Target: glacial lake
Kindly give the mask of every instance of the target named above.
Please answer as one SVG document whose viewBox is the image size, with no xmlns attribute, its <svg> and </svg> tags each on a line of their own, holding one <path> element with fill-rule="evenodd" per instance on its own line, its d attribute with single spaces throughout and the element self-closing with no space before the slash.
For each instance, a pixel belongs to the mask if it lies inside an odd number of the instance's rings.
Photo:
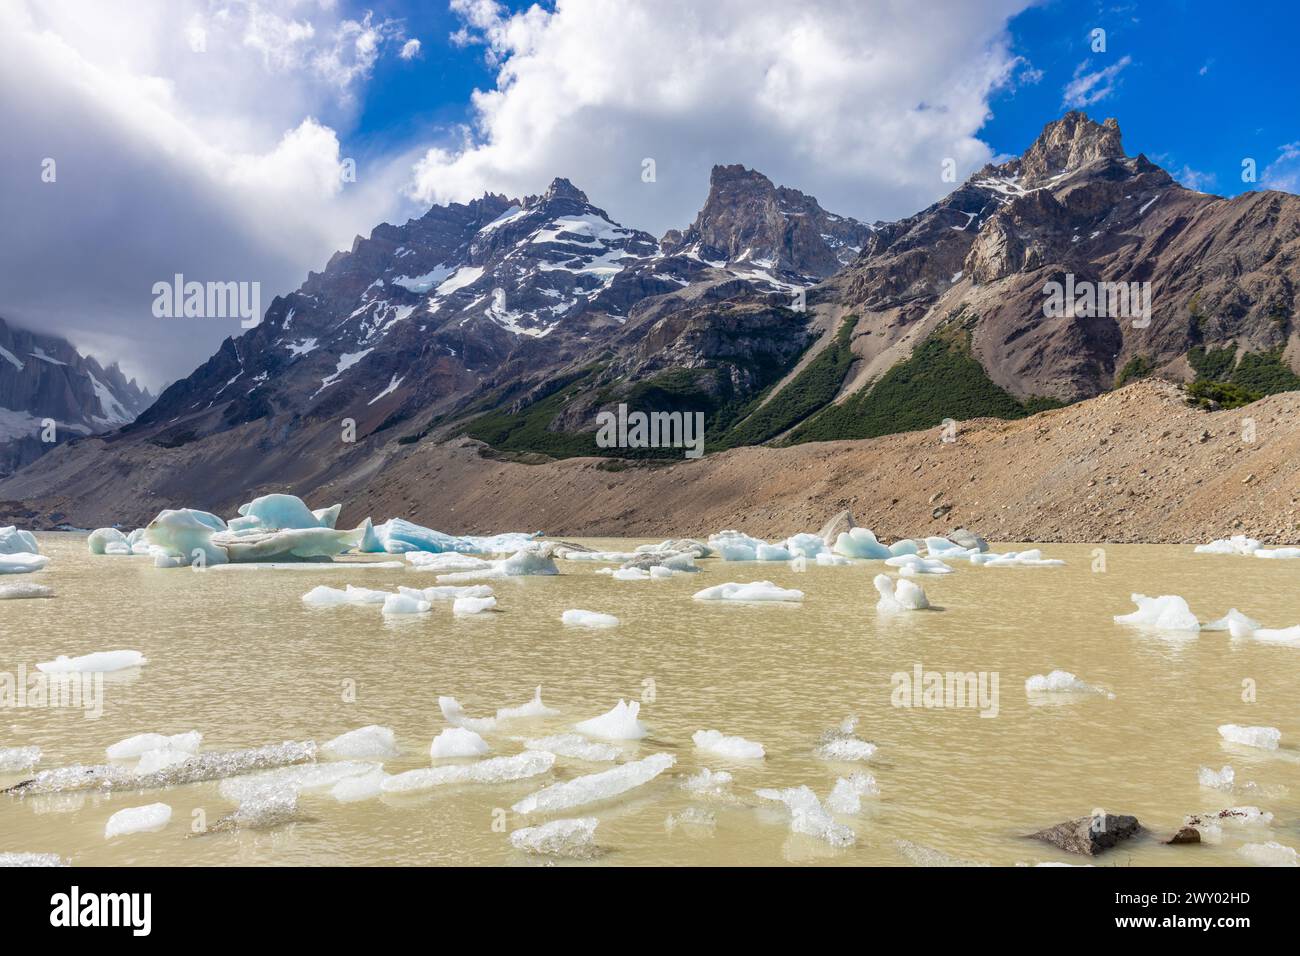
<svg viewBox="0 0 1300 956">
<path fill-rule="evenodd" d="M 1240 845 L 1273 841 L 1300 848 L 1300 648 L 1233 639 L 1225 632 L 1175 635 L 1119 625 L 1111 617 L 1133 611 L 1129 592 L 1183 595 L 1203 623 L 1236 608 L 1273 629 L 1300 623 L 1300 562 L 1193 554 L 1191 546 L 1106 545 L 1104 571 L 1095 571 L 1096 545 L 1043 545 L 1064 567 L 975 567 L 956 559 L 954 574 L 917 576 L 937 610 L 879 616 L 872 582 L 881 562 L 797 570 L 785 563 L 700 562 L 701 573 L 625 583 L 595 572 L 601 565 L 558 560 L 562 574 L 491 581 L 501 611 L 457 619 L 446 602 L 424 615 L 385 619 L 375 605 L 312 610 L 300 598 L 314 586 L 430 587 L 436 575 L 410 569 L 156 570 L 147 558 L 90 556 L 82 534 L 43 534 L 48 569 L 3 581 L 51 585 L 55 598 L 0 601 L 0 670 L 13 674 L 59 655 L 128 648 L 144 652 L 146 666 L 105 676 L 103 716 L 88 720 L 77 710 L 33 707 L 0 709 L 0 747 L 40 746 L 40 768 L 104 763 L 106 746 L 140 732 L 202 732 L 204 751 L 240 749 L 289 740 L 324 740 L 377 723 L 395 729 L 402 755 L 384 764 L 389 773 L 430 766 L 429 743 L 446 726 L 437 697 L 454 695 L 474 717 L 529 701 L 537 684 L 559 716 L 515 721 L 485 735 L 495 756 L 519 753 L 522 739 L 563 732 L 625 699 L 638 699 L 649 737 L 620 745 L 628 759 L 668 752 L 677 764 L 657 778 L 610 801 L 552 815 L 513 813 L 510 806 L 543 786 L 610 767 L 562 757 L 541 777 L 501 784 L 463 784 L 342 804 L 326 790 L 301 795 L 301 820 L 270 829 L 192 834 L 195 819 L 213 822 L 236 809 L 212 781 L 138 792 L 0 796 L 0 851 L 56 853 L 78 865 L 469 864 L 536 865 L 550 860 L 512 848 L 508 832 L 557 817 L 595 816 L 602 854 L 584 864 L 849 865 L 1095 863 L 1102 865 L 1244 865 Z M 757 797 L 754 790 L 808 785 L 822 798 L 854 770 L 872 774 L 879 789 L 854 816 L 836 816 L 857 838 L 845 849 L 791 830 L 784 806 Z M 997 710 L 896 706 L 892 675 L 925 671 L 997 674 Z M 1073 856 L 1023 835 L 1097 809 L 1136 815 L 1149 832 L 1094 860 Z M 1220 845 L 1162 846 L 1188 814 L 1246 805 L 1272 813 L 1272 825 L 1225 826 Z M 692 600 L 694 592 L 715 584 L 761 580 L 806 592 L 802 604 L 736 605 Z M 822 736 L 850 714 L 860 718 L 855 734 L 879 748 L 865 763 L 829 762 L 815 754 Z M 171 823 L 161 830 L 105 839 L 104 824 L 115 811 L 160 801 L 173 807 Z M 707 727 L 762 743 L 764 760 L 730 760 L 699 753 L 691 734 Z M 1057 668 L 1069 671 L 1101 692 L 1029 698 L 1024 681 Z M 1279 728 L 1282 746 L 1274 752 L 1226 743 L 1216 728 L 1229 723 Z M 733 774 L 726 796 L 700 797 L 681 786 L 703 766 Z M 605 630 L 565 627 L 559 618 L 570 607 L 615 614 L 622 624 Z M 1236 771 L 1230 792 L 1200 786 L 1198 767 Z M 628 550 L 641 541 L 583 541 L 603 549 Z M 708 823 L 681 824 L 689 808 Z M 8 772 L 0 785 L 31 776 Z"/>
</svg>

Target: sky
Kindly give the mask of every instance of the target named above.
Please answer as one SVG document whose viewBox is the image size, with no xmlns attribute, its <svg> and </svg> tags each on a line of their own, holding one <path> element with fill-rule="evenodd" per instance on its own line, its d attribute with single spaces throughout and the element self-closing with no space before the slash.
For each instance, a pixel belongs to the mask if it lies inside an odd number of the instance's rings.
<svg viewBox="0 0 1300 956">
<path fill-rule="evenodd" d="M 259 282 L 263 309 L 380 222 L 403 222 L 438 202 L 465 201 L 491 190 L 515 197 L 542 192 L 555 176 L 568 177 L 616 220 L 657 234 L 689 224 L 705 198 L 712 165 L 739 162 L 817 197 L 826 209 L 868 221 L 908 216 L 954 188 L 940 173 L 951 159 L 961 180 L 987 162 L 1024 152 L 1045 124 L 1071 108 L 1119 120 L 1128 153 L 1143 152 L 1190 188 L 1229 196 L 1258 187 L 1300 191 L 1300 109 L 1291 72 L 1300 13 L 1292 3 L 1270 0 L 1238 8 L 1203 1 L 1120 3 L 1011 0 L 558 0 L 535 4 L 464 0 L 0 0 L 0 318 L 59 335 L 153 388 L 187 374 L 240 329 L 238 318 L 158 318 L 153 313 L 155 282 Z M 654 181 L 642 179 L 645 159 L 654 159 Z"/>
</svg>

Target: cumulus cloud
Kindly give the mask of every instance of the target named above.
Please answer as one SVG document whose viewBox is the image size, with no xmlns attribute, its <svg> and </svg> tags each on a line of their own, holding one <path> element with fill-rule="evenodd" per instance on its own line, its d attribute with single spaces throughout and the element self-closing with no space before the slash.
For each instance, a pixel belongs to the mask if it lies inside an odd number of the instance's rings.
<svg viewBox="0 0 1300 956">
<path fill-rule="evenodd" d="M 1300 194 L 1300 140 L 1279 147 L 1279 156 L 1266 166 L 1260 178 L 1261 185 L 1265 188 Z"/>
<path fill-rule="evenodd" d="M 406 41 L 403 45 L 399 53 L 399 57 L 404 60 L 410 60 L 419 56 L 421 48 L 421 40 L 413 38 Z"/>
<path fill-rule="evenodd" d="M 102 359 L 120 359 L 125 370 L 153 385 L 187 374 L 239 326 L 222 320 L 158 320 L 151 315 L 151 286 L 178 273 L 199 281 L 261 281 L 264 301 L 296 287 L 335 250 L 402 208 L 401 189 L 414 156 L 344 157 L 337 130 L 352 122 L 354 97 L 385 44 L 396 41 L 397 27 L 365 17 L 353 21 L 315 5 L 231 2 L 215 10 L 201 0 L 133 5 L 130 18 L 106 5 L 50 2 L 0 5 L 0 121 L 8 147 L 0 154 L 0 272 L 0 318 L 63 335 Z M 53 160 L 54 182 L 41 179 L 46 159 Z M 343 175 L 355 159 L 355 183 Z"/>
<path fill-rule="evenodd" d="M 951 157 L 964 174 L 993 158 L 976 134 L 988 116 L 990 94 L 1007 83 L 1023 62 L 1010 52 L 1005 20 L 1025 4 L 1011 1 L 945 6 L 941 16 L 920 2 L 903 11 L 891 5 L 829 0 L 800 3 L 718 0 L 705 5 L 689 0 L 564 0 L 551 12 L 535 6 L 514 14 L 493 0 L 451 0 L 463 23 L 451 40 L 459 45 L 480 45 L 497 73 L 495 88 L 474 93 L 475 121 L 458 144 L 430 148 L 417 165 L 411 193 L 424 202 L 462 201 L 488 190 L 515 195 L 540 192 L 553 176 L 567 176 L 621 221 L 657 232 L 689 223 L 707 192 L 708 171 L 714 163 L 741 162 L 815 196 L 829 209 L 869 220 L 908 215 L 952 188 L 939 176 L 944 160 Z M 642 181 L 643 160 L 655 160 L 655 182 Z"/>
<path fill-rule="evenodd" d="M 1065 87 L 1063 93 L 1063 105 L 1072 109 L 1082 109 L 1107 98 L 1116 91 L 1120 74 L 1131 62 L 1131 57 L 1126 55 L 1117 62 L 1102 69 L 1090 71 L 1091 61 L 1086 59 L 1076 67 L 1072 80 Z"/>
</svg>

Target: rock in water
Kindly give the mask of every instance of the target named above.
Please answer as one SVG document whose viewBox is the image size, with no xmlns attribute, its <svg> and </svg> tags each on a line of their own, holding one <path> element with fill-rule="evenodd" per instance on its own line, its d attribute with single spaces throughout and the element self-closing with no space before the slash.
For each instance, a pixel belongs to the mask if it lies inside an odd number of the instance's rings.
<svg viewBox="0 0 1300 956">
<path fill-rule="evenodd" d="M 827 547 L 833 547 L 840 534 L 849 532 L 856 525 L 850 511 L 844 510 L 837 514 L 826 523 L 819 533 Z"/>
<path fill-rule="evenodd" d="M 1085 855 L 1094 856 L 1137 834 L 1142 828 L 1136 816 L 1127 815 L 1097 814 L 1063 822 L 1032 834 L 1032 838 L 1048 842 L 1066 851 Z"/>
<path fill-rule="evenodd" d="M 1202 842 L 1200 831 L 1194 827 L 1190 826 L 1184 826 L 1166 841 L 1166 845 L 1194 844 L 1198 844 Z"/>
</svg>

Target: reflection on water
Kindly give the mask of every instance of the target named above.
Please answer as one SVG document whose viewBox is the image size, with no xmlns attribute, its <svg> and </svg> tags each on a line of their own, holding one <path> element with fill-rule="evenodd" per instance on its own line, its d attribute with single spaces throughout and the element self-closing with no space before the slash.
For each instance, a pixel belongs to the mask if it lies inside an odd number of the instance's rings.
<svg viewBox="0 0 1300 956">
<path fill-rule="evenodd" d="M 385 766 L 392 773 L 429 765 L 428 744 L 445 726 L 436 698 L 454 694 L 473 716 L 529 701 L 537 684 L 561 716 L 506 725 L 487 736 L 496 756 L 520 751 L 523 739 L 564 732 L 624 699 L 638 699 L 650 736 L 621 746 L 627 759 L 671 752 L 677 766 L 618 800 L 569 813 L 597 816 L 600 853 L 587 864 L 1006 864 L 1069 859 L 1053 848 L 1023 839 L 1023 833 L 1097 809 L 1136 814 L 1155 835 L 1172 833 L 1189 813 L 1248 803 L 1275 814 L 1272 827 L 1226 830 L 1223 845 L 1164 847 L 1154 838 L 1132 841 L 1099 862 L 1164 865 L 1241 863 L 1239 844 L 1272 840 L 1300 848 L 1300 648 L 1234 641 L 1223 632 L 1174 637 L 1117 626 L 1110 617 L 1133 610 L 1128 593 L 1182 594 L 1203 622 L 1236 607 L 1272 628 L 1300 623 L 1300 563 L 1191 553 L 1183 546 L 1106 546 L 1105 573 L 1093 573 L 1093 546 L 1045 546 L 1065 568 L 974 568 L 956 561 L 957 574 L 918 578 L 939 610 L 884 617 L 875 612 L 877 563 L 830 567 L 702 562 L 703 572 L 664 580 L 614 582 L 590 564 L 560 562 L 563 575 L 495 582 L 501 613 L 454 619 L 447 603 L 418 618 L 384 620 L 376 606 L 308 610 L 298 598 L 317 583 L 391 589 L 434 584 L 433 575 L 401 569 L 212 573 L 153 569 L 146 559 L 89 556 L 80 535 L 46 535 L 42 545 L 54 560 L 32 579 L 56 587 L 56 599 L 0 602 L 0 670 L 11 674 L 62 654 L 129 648 L 145 653 L 148 665 L 105 680 L 103 717 L 46 708 L 0 709 L 0 747 L 40 746 L 43 767 L 103 762 L 105 746 L 138 732 L 202 731 L 205 750 L 237 749 L 290 740 L 323 740 L 370 723 L 394 728 L 403 753 Z M 86 793 L 0 799 L 0 851 L 56 852 L 80 864 L 529 864 L 539 861 L 509 846 L 508 831 L 548 820 L 511 814 L 507 808 L 543 785 L 609 767 L 563 758 L 542 778 L 343 803 L 324 792 L 303 794 L 299 823 L 188 839 L 195 818 L 215 821 L 234 810 L 213 781 L 142 793 Z M 855 816 L 836 817 L 856 832 L 856 845 L 844 850 L 790 830 L 784 806 L 757 798 L 754 790 L 808 785 L 822 798 L 854 770 L 868 770 L 881 788 Z M 912 674 L 997 674 L 997 716 L 983 719 L 978 707 L 893 706 L 894 673 Z M 700 587 L 765 579 L 806 592 L 803 605 L 732 605 L 690 600 Z M 104 840 L 104 821 L 117 810 L 160 800 L 173 806 L 172 824 L 160 832 Z M 825 734 L 852 713 L 861 719 L 853 733 L 879 747 L 867 763 L 831 763 L 814 755 Z M 707 727 L 763 743 L 765 760 L 730 761 L 697 753 L 690 735 Z M 1272 753 L 1222 743 L 1215 728 L 1225 723 L 1279 727 L 1283 747 Z M 1057 668 L 1103 691 L 1029 697 L 1024 681 Z M 703 797 L 681 786 L 703 766 L 733 774 L 729 792 Z M 569 607 L 612 613 L 622 621 L 614 630 L 564 627 L 559 616 Z M 1201 788 L 1198 767 L 1236 769 L 1232 793 Z"/>
</svg>

